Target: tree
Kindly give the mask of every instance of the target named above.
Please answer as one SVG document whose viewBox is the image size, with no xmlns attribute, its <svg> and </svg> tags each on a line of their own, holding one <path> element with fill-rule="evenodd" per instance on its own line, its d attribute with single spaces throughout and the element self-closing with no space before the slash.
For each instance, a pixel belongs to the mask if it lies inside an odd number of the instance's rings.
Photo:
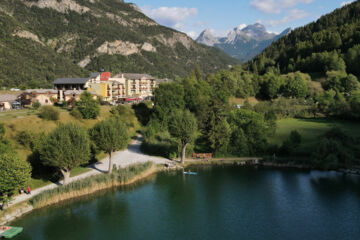
<svg viewBox="0 0 360 240">
<path fill-rule="evenodd" d="M 15 190 L 23 187 L 27 183 L 31 176 L 31 167 L 29 163 L 20 159 L 14 154 L 1 154 L 0 157 L 0 201 L 2 202 L 2 206 L 4 206 L 12 195 L 13 195 Z"/>
<path fill-rule="evenodd" d="M 356 118 L 360 118 L 360 91 L 356 92 L 354 92 L 351 97 L 350 96 L 349 102 L 351 109 L 351 114 Z"/>
<path fill-rule="evenodd" d="M 80 99 L 76 104 L 76 108 L 79 110 L 82 115 L 83 119 L 96 119 L 97 117 L 100 113 L 100 106 L 99 101 L 95 100 L 91 94 L 89 92 L 85 91 L 85 92 L 81 94 Z"/>
<path fill-rule="evenodd" d="M 283 85 L 284 84 L 284 80 L 282 76 L 276 76 L 274 73 L 270 72 L 269 72 L 262 77 L 261 92 L 263 98 L 266 99 L 273 99 L 277 97 L 280 89 Z"/>
<path fill-rule="evenodd" d="M 231 112 L 228 120 L 230 124 L 232 130 L 231 139 L 231 144 L 233 148 L 237 148 L 234 143 L 242 142 L 245 138 L 246 140 L 247 151 L 241 151 L 253 155 L 261 154 L 264 152 L 267 145 L 267 137 L 271 132 L 267 123 L 265 120 L 263 115 L 250 110 L 242 109 L 238 109 Z M 243 132 L 238 132 L 240 128 Z M 243 142 L 240 148 L 243 148 Z"/>
<path fill-rule="evenodd" d="M 99 149 L 109 154 L 109 168 L 108 173 L 111 174 L 113 168 L 112 157 L 112 153 L 123 149 L 127 146 L 130 140 L 126 124 L 125 124 L 118 118 L 110 118 L 110 119 L 102 121 L 98 123 L 91 129 L 90 134 L 91 138 Z"/>
<path fill-rule="evenodd" d="M 40 158 L 44 165 L 46 165 L 58 168 L 61 172 L 64 178 L 64 185 L 67 183 L 70 176 L 70 171 L 76 167 L 86 163 L 90 160 L 90 140 L 87 131 L 73 123 L 70 123 L 65 125 L 61 125 L 48 135 L 43 142 L 43 145 L 40 150 Z"/>
<path fill-rule="evenodd" d="M 186 153 L 186 149 L 187 145 L 193 141 L 195 139 L 197 130 L 197 123 L 196 119 L 192 113 L 191 113 L 187 110 L 183 111 L 181 110 L 177 110 L 172 113 L 169 124 L 169 133 L 175 138 L 181 142 L 182 149 L 181 162 L 184 163 Z"/>
<path fill-rule="evenodd" d="M 294 148 L 298 147 L 301 144 L 302 138 L 298 131 L 296 130 L 292 130 L 294 131 L 291 131 L 289 139 L 290 142 Z"/>
<path fill-rule="evenodd" d="M 286 82 L 284 86 L 284 93 L 286 97 L 303 98 L 307 96 L 309 92 L 308 85 L 308 81 L 309 83 L 311 79 L 309 75 L 300 73 L 301 72 L 295 72 L 297 73 L 292 73 L 285 75 L 285 82 Z"/>
<path fill-rule="evenodd" d="M 166 83 L 158 85 L 160 86 L 155 89 L 154 96 L 154 112 L 157 117 L 163 124 L 167 125 L 168 119 L 174 109 L 184 109 L 185 105 L 184 96 L 184 91 L 183 86 L 177 83 Z"/>
</svg>

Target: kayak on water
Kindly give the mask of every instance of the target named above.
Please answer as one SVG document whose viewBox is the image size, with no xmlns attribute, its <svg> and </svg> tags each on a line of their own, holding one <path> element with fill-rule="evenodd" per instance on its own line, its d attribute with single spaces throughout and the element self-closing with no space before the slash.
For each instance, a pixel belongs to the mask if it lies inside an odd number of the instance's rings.
<svg viewBox="0 0 360 240">
<path fill-rule="evenodd" d="M 4 238 L 6 239 L 10 239 L 14 237 L 23 231 L 23 228 L 21 227 L 2 226 L 0 226 L 0 239 Z"/>
<path fill-rule="evenodd" d="M 195 172 L 188 171 L 186 172 L 185 170 L 184 174 L 189 175 L 197 175 L 197 173 Z"/>
</svg>

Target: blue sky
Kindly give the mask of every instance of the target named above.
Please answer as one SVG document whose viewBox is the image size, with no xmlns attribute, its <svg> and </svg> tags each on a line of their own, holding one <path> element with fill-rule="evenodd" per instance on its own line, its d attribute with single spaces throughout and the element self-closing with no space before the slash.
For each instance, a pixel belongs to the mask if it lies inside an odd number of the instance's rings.
<svg viewBox="0 0 360 240">
<path fill-rule="evenodd" d="M 159 23 L 186 33 L 190 36 L 194 38 L 204 29 L 212 29 L 215 35 L 220 36 L 225 36 L 228 31 L 237 26 L 251 24 L 259 22 L 265 25 L 268 31 L 279 33 L 288 27 L 295 28 L 316 20 L 321 16 L 334 10 L 351 1 L 352 0 L 219 0 L 130 0 L 141 8 L 145 14 L 154 19 Z"/>
</svg>

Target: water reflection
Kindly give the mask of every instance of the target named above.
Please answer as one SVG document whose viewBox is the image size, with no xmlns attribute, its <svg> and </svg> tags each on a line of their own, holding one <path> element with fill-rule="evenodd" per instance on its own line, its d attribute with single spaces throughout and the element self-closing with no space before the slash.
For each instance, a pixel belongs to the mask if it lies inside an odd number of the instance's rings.
<svg viewBox="0 0 360 240">
<path fill-rule="evenodd" d="M 198 172 L 198 176 L 184 175 L 180 172 L 162 173 L 135 185 L 104 191 L 79 199 L 36 211 L 13 223 L 15 225 L 24 226 L 24 233 L 17 239 L 28 240 L 51 240 L 144 239 L 292 239 L 296 240 L 311 239 L 360 239 L 360 176 L 346 176 L 334 172 L 258 169 L 238 167 L 218 167 L 198 168 L 194 167 L 190 170 Z"/>
</svg>

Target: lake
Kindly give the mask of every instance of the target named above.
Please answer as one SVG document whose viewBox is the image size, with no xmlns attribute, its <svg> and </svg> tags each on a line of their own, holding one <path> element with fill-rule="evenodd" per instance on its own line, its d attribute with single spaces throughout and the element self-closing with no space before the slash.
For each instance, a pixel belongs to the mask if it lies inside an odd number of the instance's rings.
<svg viewBox="0 0 360 240">
<path fill-rule="evenodd" d="M 262 169 L 238 167 L 202 167 L 190 169 L 199 172 L 197 176 L 184 175 L 180 172 L 161 173 L 133 186 L 104 191 L 85 197 L 35 211 L 12 223 L 12 225 L 24 227 L 24 232 L 15 239 L 21 240 L 81 240 L 150 239 L 285 239 L 299 240 L 310 239 L 322 240 L 337 239 L 360 239 L 360 176 L 347 176 L 334 172 Z"/>
</svg>

